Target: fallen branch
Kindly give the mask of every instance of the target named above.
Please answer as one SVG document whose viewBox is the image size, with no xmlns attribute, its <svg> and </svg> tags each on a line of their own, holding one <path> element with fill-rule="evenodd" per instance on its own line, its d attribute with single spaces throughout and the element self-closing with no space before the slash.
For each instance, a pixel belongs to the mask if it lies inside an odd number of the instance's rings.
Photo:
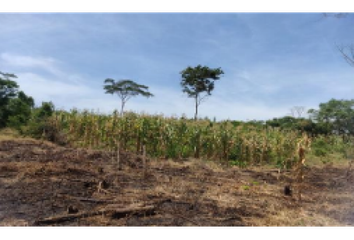
<svg viewBox="0 0 354 240">
<path fill-rule="evenodd" d="M 51 217 L 43 219 L 36 220 L 33 225 L 35 226 L 46 225 L 56 224 L 68 221 L 71 221 L 80 218 L 84 218 L 92 216 L 98 215 L 101 213 L 95 212 L 88 212 L 90 213 L 85 212 L 87 213 L 82 213 L 67 215 Z"/>
<path fill-rule="evenodd" d="M 127 216 L 128 215 L 151 215 L 155 213 L 156 206 L 152 205 L 148 205 L 146 206 L 140 206 L 132 207 L 124 209 L 115 209 L 114 206 L 110 207 L 111 206 L 107 206 L 104 211 L 104 214 L 108 214 L 107 213 L 113 218 L 123 218 Z"/>
<path fill-rule="evenodd" d="M 34 222 L 34 225 L 45 225 L 56 224 L 77 219 L 90 217 L 98 215 L 109 215 L 112 217 L 116 218 L 120 218 L 125 217 L 130 214 L 138 214 L 151 213 L 155 210 L 155 206 L 133 207 L 122 208 L 118 209 L 110 208 L 110 206 L 108 206 L 104 209 L 98 210 L 99 211 L 86 212 L 75 214 L 56 216 L 48 218 L 38 220 Z"/>
<path fill-rule="evenodd" d="M 69 197 L 71 198 L 82 202 L 97 203 L 97 204 L 104 203 L 118 203 L 118 201 L 111 200 L 97 199 L 91 198 L 75 197 Z"/>
<path fill-rule="evenodd" d="M 117 200 L 103 199 L 88 198 L 82 197 L 78 197 L 66 195 L 68 198 L 83 202 L 95 203 L 99 204 L 101 203 L 114 204 L 121 203 L 122 200 L 118 201 Z M 170 198 L 164 198 L 153 201 L 146 201 L 142 204 L 147 205 L 154 205 L 159 206 L 163 203 L 165 202 L 172 201 Z M 109 207 L 110 205 L 106 206 Z"/>
</svg>

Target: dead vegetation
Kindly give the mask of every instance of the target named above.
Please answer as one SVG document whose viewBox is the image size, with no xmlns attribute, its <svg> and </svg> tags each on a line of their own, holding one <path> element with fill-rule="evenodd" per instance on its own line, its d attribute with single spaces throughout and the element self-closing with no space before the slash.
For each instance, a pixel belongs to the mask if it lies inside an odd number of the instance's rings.
<svg viewBox="0 0 354 240">
<path fill-rule="evenodd" d="M 322 167 L 301 167 L 301 202 L 293 194 L 285 194 L 284 187 L 292 184 L 294 173 L 289 171 L 280 172 L 276 169 L 258 167 L 243 169 L 232 167 L 225 168 L 213 163 L 197 160 L 176 161 L 161 159 L 148 159 L 145 155 L 139 156 L 120 151 L 120 171 L 118 167 L 116 153 L 61 147 L 43 141 L 4 139 L 0 143 L 0 226 L 56 226 L 60 225 L 71 226 L 300 226 L 341 226 L 354 224 L 354 213 L 353 178 L 346 166 L 329 165 Z"/>
</svg>

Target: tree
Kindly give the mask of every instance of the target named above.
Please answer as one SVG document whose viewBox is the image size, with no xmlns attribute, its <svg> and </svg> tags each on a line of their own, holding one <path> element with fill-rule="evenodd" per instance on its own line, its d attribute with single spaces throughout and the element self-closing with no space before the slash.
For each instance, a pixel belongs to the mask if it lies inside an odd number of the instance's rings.
<svg viewBox="0 0 354 240">
<path fill-rule="evenodd" d="M 295 106 L 291 108 L 290 111 L 291 116 L 295 118 L 302 118 L 303 113 L 305 113 L 305 107 L 301 106 Z"/>
<path fill-rule="evenodd" d="M 322 123 L 323 127 L 329 129 L 333 132 L 337 134 L 343 134 L 343 135 L 347 134 L 354 135 L 354 100 L 340 100 L 332 99 L 326 103 L 321 103 L 318 110 L 310 109 L 308 112 L 313 120 L 319 123 Z"/>
<path fill-rule="evenodd" d="M 51 102 L 42 102 L 40 106 L 33 109 L 32 110 L 31 118 L 30 119 L 27 124 L 27 126 L 24 130 L 24 133 L 33 137 L 38 138 L 44 137 L 46 140 L 53 141 L 62 144 L 64 143 L 58 139 L 60 134 L 57 129 L 56 124 L 53 124 L 50 120 L 56 110 L 54 104 Z"/>
<path fill-rule="evenodd" d="M 51 102 L 42 102 L 41 106 L 35 109 L 34 116 L 34 118 L 38 121 L 44 120 L 48 118 L 53 115 L 54 111 L 55 113 L 55 108 L 54 104 L 50 101 Z"/>
<path fill-rule="evenodd" d="M 296 124 L 297 120 L 295 117 L 289 116 L 284 116 L 286 117 L 279 118 L 275 118 L 266 121 L 266 125 L 273 127 L 275 127 L 283 129 L 296 129 Z"/>
<path fill-rule="evenodd" d="M 350 66 L 354 67 L 354 44 L 347 46 L 340 45 L 342 46 L 337 45 L 337 48 L 339 52 L 340 52 L 342 56 L 345 60 Z"/>
<path fill-rule="evenodd" d="M 110 78 L 109 78 L 104 81 L 105 84 L 103 89 L 107 91 L 104 93 L 111 94 L 117 94 L 118 96 L 121 100 L 121 115 L 123 115 L 125 105 L 128 100 L 132 97 L 134 97 L 140 95 L 149 98 L 149 97 L 153 97 L 154 95 L 148 91 L 148 87 L 144 85 L 141 85 L 131 80 L 121 80 L 116 82 L 116 81 Z"/>
<path fill-rule="evenodd" d="M 9 99 L 16 96 L 19 87 L 17 83 L 14 81 L 10 79 L 15 78 L 17 78 L 16 75 L 12 74 L 4 73 L 0 72 L 0 107 L 5 105 L 8 103 Z"/>
<path fill-rule="evenodd" d="M 6 125 L 17 129 L 20 130 L 22 126 L 27 124 L 31 117 L 32 111 L 34 107 L 34 102 L 33 98 L 28 96 L 22 91 L 21 90 L 18 94 L 17 98 L 11 98 L 7 106 L 8 116 L 8 117 Z"/>
<path fill-rule="evenodd" d="M 212 69 L 206 66 L 199 65 L 193 68 L 189 66 L 181 72 L 182 77 L 181 84 L 183 92 L 187 94 L 189 98 L 194 98 L 195 102 L 195 114 L 194 118 L 196 121 L 198 114 L 198 108 L 202 101 L 212 94 L 211 93 L 214 89 L 214 82 L 220 79 L 220 75 L 225 73 L 219 68 Z"/>
<path fill-rule="evenodd" d="M 11 98 L 13 98 L 17 96 L 17 92 L 19 87 L 17 83 L 11 79 L 15 78 L 17 77 L 13 74 L 12 74 L 0 72 L 0 127 L 5 127 L 8 116 L 7 106 Z"/>
<path fill-rule="evenodd" d="M 295 130 L 308 133 L 309 135 L 314 136 L 320 134 L 329 134 L 330 132 L 328 129 L 324 128 L 324 124 L 320 123 L 316 123 L 314 122 L 310 119 L 301 118 L 297 118 L 290 116 L 284 116 L 286 117 L 279 118 L 275 118 L 266 121 L 266 125 L 272 127 L 283 129 Z"/>
<path fill-rule="evenodd" d="M 354 44 L 348 45 L 338 45 L 338 43 L 336 47 L 341 54 L 344 59 L 350 66 L 354 67 Z M 323 13 L 323 17 L 327 18 L 332 17 L 338 19 L 340 19 L 345 18 L 349 16 L 349 13 Z"/>
</svg>

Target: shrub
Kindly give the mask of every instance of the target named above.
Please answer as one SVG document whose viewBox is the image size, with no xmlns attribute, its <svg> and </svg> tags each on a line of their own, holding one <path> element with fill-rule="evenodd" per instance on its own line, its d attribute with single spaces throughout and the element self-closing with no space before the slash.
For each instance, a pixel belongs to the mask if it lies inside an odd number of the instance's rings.
<svg viewBox="0 0 354 240">
<path fill-rule="evenodd" d="M 329 154 L 331 146 L 324 140 L 326 139 L 321 138 L 317 138 L 313 141 L 312 146 L 312 150 L 314 155 L 319 157 L 323 157 Z"/>
</svg>

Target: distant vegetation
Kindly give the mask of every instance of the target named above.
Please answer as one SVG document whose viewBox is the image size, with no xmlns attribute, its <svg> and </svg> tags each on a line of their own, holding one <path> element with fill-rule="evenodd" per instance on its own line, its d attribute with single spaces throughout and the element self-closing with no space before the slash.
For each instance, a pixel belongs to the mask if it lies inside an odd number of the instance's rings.
<svg viewBox="0 0 354 240">
<path fill-rule="evenodd" d="M 37 137 L 42 136 L 45 131 L 48 119 L 54 112 L 54 105 L 50 102 L 43 102 L 40 107 L 35 107 L 35 103 L 33 97 L 27 96 L 24 92 L 19 90 L 19 86 L 14 79 L 17 78 L 16 75 L 12 74 L 4 73 L 0 72 L 0 128 L 4 128 L 8 127 L 13 128 L 17 130 L 22 134 L 34 135 L 32 136 Z"/>
<path fill-rule="evenodd" d="M 311 144 L 310 156 L 326 161 L 333 155 L 344 158 L 352 148 L 352 140 L 354 132 L 354 100 L 337 100 L 333 99 L 326 103 L 321 103 L 318 109 L 309 110 L 309 118 L 287 116 L 264 121 L 241 121 L 231 120 L 218 122 L 209 119 L 197 120 L 197 109 L 194 119 L 165 117 L 161 116 L 141 115 L 130 112 L 123 115 L 115 111 L 111 114 L 100 114 L 84 110 L 76 110 L 68 111 L 56 110 L 54 105 L 50 102 L 43 102 L 40 106 L 36 106 L 33 98 L 20 91 L 14 75 L 0 72 L 0 128 L 12 128 L 17 130 L 20 134 L 48 140 L 64 145 L 68 145 L 115 151 L 122 150 L 142 153 L 144 147 L 150 157 L 179 159 L 190 158 L 197 158 L 216 161 L 230 165 L 242 166 L 264 164 L 271 164 L 286 168 L 291 166 L 298 161 L 297 148 L 306 141 Z M 202 82 L 195 85 L 186 83 L 190 76 L 185 75 L 182 82 L 183 90 L 189 97 L 196 97 L 196 108 L 201 98 L 199 94 L 205 91 L 207 97 L 213 89 L 211 80 L 205 81 L 208 77 L 215 80 L 223 72 L 219 69 L 214 69 L 215 73 L 208 73 Z M 122 82 L 106 81 L 105 89 L 107 93 L 124 93 L 128 96 L 142 95 L 148 97 L 152 96 L 147 86 L 136 84 L 137 88 L 129 93 Z M 191 68 L 183 73 L 194 74 L 196 69 Z M 202 86 L 205 82 L 210 86 Z M 128 97 L 122 100 L 127 101 Z"/>
</svg>

